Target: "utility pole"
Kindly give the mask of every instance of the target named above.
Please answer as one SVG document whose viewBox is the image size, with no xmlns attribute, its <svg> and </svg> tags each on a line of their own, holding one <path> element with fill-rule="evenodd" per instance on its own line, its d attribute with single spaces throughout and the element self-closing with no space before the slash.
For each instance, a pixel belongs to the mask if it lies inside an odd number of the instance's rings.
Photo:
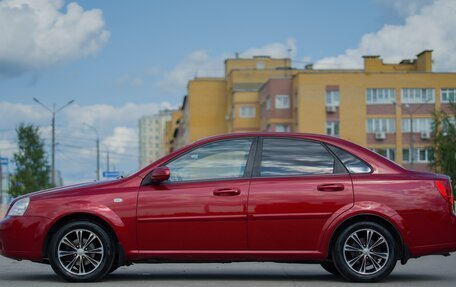
<svg viewBox="0 0 456 287">
<path fill-rule="evenodd" d="M 110 171 L 109 154 L 109 149 L 107 152 L 107 171 Z"/>
<path fill-rule="evenodd" d="M 66 107 L 74 103 L 74 100 L 69 101 L 69 102 L 57 109 L 56 108 L 56 104 L 53 104 L 53 108 L 51 109 L 47 106 L 34 97 L 33 100 L 44 108 L 52 114 L 52 134 L 51 155 L 51 182 L 54 187 L 55 185 L 55 145 L 56 147 L 55 140 L 55 120 L 56 114 L 62 110 Z"/>
<path fill-rule="evenodd" d="M 94 131 L 96 135 L 96 151 L 97 155 L 96 164 L 96 180 L 99 181 L 100 179 L 100 150 L 99 145 L 100 143 L 100 139 L 98 131 L 95 127 L 84 123 L 84 125 L 85 125 Z"/>
<path fill-rule="evenodd" d="M 0 161 L 0 208 L 3 203 L 3 173 L 2 164 Z M 0 160 L 1 158 L 1 152 L 0 154 Z"/>
<path fill-rule="evenodd" d="M 393 100 L 393 105 L 398 106 L 400 107 L 402 111 L 406 112 L 409 116 L 410 125 L 409 142 L 409 149 L 410 167 L 413 171 L 414 161 L 414 150 L 413 152 L 414 143 L 413 132 L 414 134 L 413 118 L 413 114 L 420 109 L 423 105 L 428 103 L 430 100 L 428 99 L 423 103 L 418 106 L 412 111 L 409 104 L 407 102 L 404 107 L 402 104 L 395 103 L 397 102 Z"/>
</svg>

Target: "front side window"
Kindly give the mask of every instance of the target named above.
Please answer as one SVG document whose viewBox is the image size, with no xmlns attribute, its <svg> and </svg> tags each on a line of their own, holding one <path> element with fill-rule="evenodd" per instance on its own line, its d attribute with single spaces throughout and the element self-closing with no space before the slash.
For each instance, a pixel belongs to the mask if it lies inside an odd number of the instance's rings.
<svg viewBox="0 0 456 287">
<path fill-rule="evenodd" d="M 345 166 L 350 173 L 367 173 L 371 172 L 371 168 L 365 163 L 350 153 L 344 150 L 334 146 L 330 145 L 327 146 L 331 149 L 331 150 L 340 160 Z"/>
<path fill-rule="evenodd" d="M 278 109 L 289 109 L 290 107 L 289 95 L 276 95 L 275 98 L 275 108 Z"/>
<path fill-rule="evenodd" d="M 253 106 L 241 106 L 239 112 L 240 119 L 241 118 L 255 118 L 256 116 L 256 108 Z"/>
<path fill-rule="evenodd" d="M 286 176 L 307 175 L 332 174 L 334 170 L 335 161 L 333 157 L 324 146 L 319 143 L 302 140 L 290 139 L 269 139 L 267 138 L 263 140 L 263 147 L 260 166 L 260 176 Z"/>
<path fill-rule="evenodd" d="M 167 166 L 170 170 L 170 182 L 202 180 L 225 179 L 239 178 L 243 177 L 245 171 L 250 150 L 252 143 L 252 139 L 236 139 L 216 142 L 208 144 L 189 152 L 167 164 Z"/>
</svg>

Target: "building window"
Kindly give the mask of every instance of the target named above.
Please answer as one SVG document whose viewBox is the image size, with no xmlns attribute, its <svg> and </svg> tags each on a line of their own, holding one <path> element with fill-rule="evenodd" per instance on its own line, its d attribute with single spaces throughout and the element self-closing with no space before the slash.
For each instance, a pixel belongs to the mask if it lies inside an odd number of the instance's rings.
<svg viewBox="0 0 456 287">
<path fill-rule="evenodd" d="M 255 118 L 256 116 L 256 108 L 252 106 L 241 106 L 239 112 L 240 119 L 241 118 Z"/>
<path fill-rule="evenodd" d="M 333 121 L 327 121 L 326 124 L 326 134 L 332 136 L 339 136 L 339 122 Z"/>
<path fill-rule="evenodd" d="M 428 163 L 431 161 L 433 154 L 432 150 L 428 148 L 414 148 L 413 151 L 413 161 L 419 163 Z M 412 154 L 409 149 L 403 149 L 403 162 L 410 162 L 410 155 Z"/>
<path fill-rule="evenodd" d="M 441 90 L 441 102 L 444 103 L 455 103 L 456 97 L 456 88 L 444 88 L 442 89 Z"/>
<path fill-rule="evenodd" d="M 431 132 L 432 128 L 433 122 L 431 118 L 414 118 L 413 121 L 413 131 L 414 133 L 425 132 Z M 411 119 L 407 118 L 406 119 L 402 119 L 402 132 L 406 133 L 410 133 L 411 131 L 410 120 Z"/>
<path fill-rule="evenodd" d="M 290 108 L 290 104 L 289 95 L 276 95 L 275 98 L 275 108 L 278 109 L 288 109 Z"/>
<path fill-rule="evenodd" d="M 394 161 L 395 159 L 395 149 L 391 148 L 375 148 L 371 150 L 389 159 L 390 160 Z"/>
<path fill-rule="evenodd" d="M 266 99 L 266 110 L 269 111 L 270 109 L 270 96 L 268 95 Z"/>
<path fill-rule="evenodd" d="M 340 95 L 338 90 L 327 90 L 326 93 L 326 105 L 329 106 L 339 106 L 340 99 Z"/>
<path fill-rule="evenodd" d="M 407 104 L 422 103 L 434 103 L 434 89 L 428 88 L 405 88 L 401 90 L 401 102 L 404 104 L 409 103 Z"/>
<path fill-rule="evenodd" d="M 391 88 L 370 88 L 366 90 L 366 103 L 369 104 L 389 104 L 393 103 L 394 100 L 395 102 L 395 90 Z"/>
<path fill-rule="evenodd" d="M 395 127 L 396 123 L 395 119 L 385 118 L 372 118 L 367 120 L 367 132 L 370 133 L 383 132 L 390 133 L 394 133 L 395 131 Z"/>
<path fill-rule="evenodd" d="M 275 127 L 275 132 L 289 132 L 291 131 L 290 126 L 289 124 L 276 124 Z"/>
</svg>

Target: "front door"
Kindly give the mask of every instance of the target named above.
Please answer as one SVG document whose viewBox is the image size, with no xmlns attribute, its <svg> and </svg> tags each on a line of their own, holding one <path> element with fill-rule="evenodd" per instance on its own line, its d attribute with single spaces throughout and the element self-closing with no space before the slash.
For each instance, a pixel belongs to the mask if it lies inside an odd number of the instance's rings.
<svg viewBox="0 0 456 287">
<path fill-rule="evenodd" d="M 247 248 L 247 202 L 250 176 L 247 172 L 250 152 L 255 139 L 249 138 L 216 141 L 197 148 L 165 164 L 170 170 L 170 179 L 166 182 L 141 187 L 139 192 L 137 216 L 138 220 L 138 237 L 140 249 L 144 251 L 173 250 L 241 250 Z"/>
<path fill-rule="evenodd" d="M 283 250 L 316 251 L 319 246 L 319 239 L 324 225 L 332 214 L 338 210 L 351 207 L 353 202 L 353 195 L 352 182 L 350 176 L 342 165 L 324 145 L 318 142 L 298 139 L 282 138 L 265 138 L 260 141 L 259 148 L 261 152 L 255 164 L 256 168 L 251 183 L 248 208 L 248 228 L 249 248 L 255 250 Z"/>
</svg>

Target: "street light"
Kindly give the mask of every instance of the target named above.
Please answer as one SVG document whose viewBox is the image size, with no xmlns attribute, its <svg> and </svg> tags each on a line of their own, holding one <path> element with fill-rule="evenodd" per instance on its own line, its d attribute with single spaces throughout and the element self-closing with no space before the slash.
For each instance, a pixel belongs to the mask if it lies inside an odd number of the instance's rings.
<svg viewBox="0 0 456 287">
<path fill-rule="evenodd" d="M 425 102 L 419 105 L 412 111 L 410 108 L 410 104 L 407 103 L 403 105 L 397 103 L 394 99 L 392 102 L 393 105 L 398 106 L 405 112 L 408 113 L 409 117 L 410 124 L 409 143 L 409 149 L 410 165 L 410 169 L 413 169 L 414 161 L 413 142 L 414 142 L 413 135 L 414 130 L 413 127 L 413 114 L 420 109 L 423 105 L 428 103 L 431 99 L 427 99 Z"/>
<path fill-rule="evenodd" d="M 75 102 L 74 101 L 74 100 L 69 101 L 69 102 L 57 109 L 56 108 L 56 104 L 53 104 L 53 105 L 52 109 L 47 106 L 34 97 L 33 100 L 44 108 L 52 114 L 52 134 L 51 155 L 51 181 L 53 186 L 55 186 L 55 145 L 56 147 L 55 140 L 55 118 L 56 114 L 65 108 Z"/>
<path fill-rule="evenodd" d="M 99 142 L 100 140 L 98 131 L 95 127 L 90 125 L 86 123 L 84 123 L 84 125 L 91 129 L 95 132 L 96 136 L 96 148 L 97 154 L 96 171 L 96 178 L 98 182 L 100 179 L 100 155 Z"/>
</svg>

